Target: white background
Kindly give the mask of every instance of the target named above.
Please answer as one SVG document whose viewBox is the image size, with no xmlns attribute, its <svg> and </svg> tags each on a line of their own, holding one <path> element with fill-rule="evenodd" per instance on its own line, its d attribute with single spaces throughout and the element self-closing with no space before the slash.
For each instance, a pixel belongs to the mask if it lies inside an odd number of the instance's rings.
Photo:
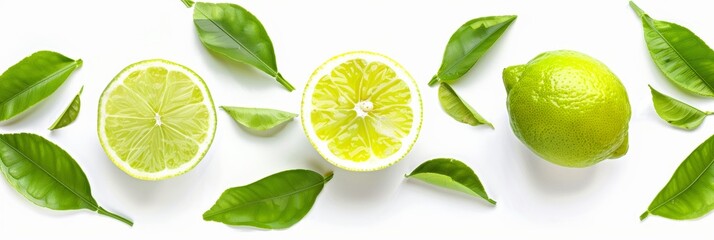
<svg viewBox="0 0 714 240">
<path fill-rule="evenodd" d="M 665 79 L 651 60 L 644 43 L 641 24 L 626 1 L 498 1 L 476 0 L 452 1 L 263 1 L 229 0 L 247 8 L 262 21 L 274 43 L 279 70 L 299 90 L 288 92 L 271 78 L 244 64 L 235 64 L 209 53 L 199 42 L 192 21 L 192 9 L 186 9 L 179 0 L 63 1 L 0 0 L 0 69 L 5 69 L 35 51 L 46 49 L 84 60 L 84 64 L 56 93 L 21 116 L 0 124 L 0 132 L 34 132 L 61 145 L 78 161 L 88 176 L 95 198 L 105 208 L 135 220 L 134 228 L 85 210 L 57 212 L 35 206 L 2 181 L 0 185 L 0 230 L 4 239 L 37 239 L 42 236 L 120 239 L 190 238 L 195 239 L 306 239 L 310 237 L 340 239 L 375 237 L 462 236 L 470 238 L 546 237 L 559 239 L 622 236 L 636 239 L 710 235 L 714 216 L 691 221 L 674 221 L 652 216 L 643 222 L 637 220 L 680 163 L 699 144 L 713 133 L 714 121 L 708 120 L 696 131 L 682 131 L 669 126 L 655 115 L 647 84 L 705 110 L 714 110 L 714 101 L 686 94 Z M 329 57 L 351 50 L 369 50 L 383 53 L 402 63 L 418 81 L 424 104 L 424 119 L 421 135 L 409 156 L 386 170 L 367 173 L 346 172 L 326 163 L 309 144 L 297 118 L 274 136 L 264 137 L 247 133 L 220 110 L 215 141 L 206 158 L 190 173 L 168 180 L 153 182 L 133 179 L 111 164 L 98 143 L 96 131 L 97 100 L 105 86 L 122 68 L 136 61 L 154 58 L 168 59 L 189 66 L 205 79 L 217 105 L 264 107 L 299 112 L 302 90 L 312 71 Z M 621 159 L 607 160 L 589 169 L 560 168 L 536 157 L 514 137 L 508 124 L 501 74 L 502 67 L 524 63 L 545 50 L 572 49 L 586 53 L 606 63 L 627 87 L 632 107 L 629 153 Z M 245 185 L 275 172 L 302 167 L 322 172 L 334 171 L 335 177 L 324 189 L 310 213 L 302 221 L 287 230 L 271 231 L 227 226 L 220 223 L 203 221 L 201 216 L 226 188 Z M 474 17 L 515 14 L 519 17 L 479 63 L 453 87 L 496 128 L 474 127 L 453 121 L 438 106 L 437 89 L 426 84 L 438 69 L 446 42 L 456 28 Z M 402 176 L 426 160 L 438 157 L 451 157 L 464 161 L 478 173 L 490 196 L 499 202 L 495 208 L 478 199 L 406 179 Z M 655 18 L 680 23 L 714 45 L 710 2 L 702 1 L 640 1 L 640 6 Z M 79 120 L 66 128 L 50 133 L 47 129 L 84 84 Z"/>
</svg>

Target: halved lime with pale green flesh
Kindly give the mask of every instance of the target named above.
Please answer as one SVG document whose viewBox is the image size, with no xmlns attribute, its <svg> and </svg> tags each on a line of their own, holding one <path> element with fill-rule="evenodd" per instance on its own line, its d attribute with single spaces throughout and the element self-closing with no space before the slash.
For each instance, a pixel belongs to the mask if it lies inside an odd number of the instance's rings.
<svg viewBox="0 0 714 240">
<path fill-rule="evenodd" d="M 301 119 L 304 130 L 311 143 L 326 160 L 341 168 L 354 171 L 369 171 L 383 169 L 399 161 L 410 151 L 418 136 L 422 120 L 422 104 L 420 94 L 415 81 L 407 71 L 395 61 L 381 54 L 361 51 L 350 52 L 334 57 L 321 65 L 311 76 L 304 92 L 301 109 Z"/>
<path fill-rule="evenodd" d="M 216 124 L 215 107 L 205 82 L 193 71 L 181 65 L 165 60 L 156 59 L 138 62 L 123 69 L 109 84 L 104 91 L 99 102 L 98 133 L 101 144 L 110 159 L 123 171 L 136 178 L 146 180 L 160 180 L 183 174 L 197 165 L 209 149 L 215 134 Z"/>
</svg>

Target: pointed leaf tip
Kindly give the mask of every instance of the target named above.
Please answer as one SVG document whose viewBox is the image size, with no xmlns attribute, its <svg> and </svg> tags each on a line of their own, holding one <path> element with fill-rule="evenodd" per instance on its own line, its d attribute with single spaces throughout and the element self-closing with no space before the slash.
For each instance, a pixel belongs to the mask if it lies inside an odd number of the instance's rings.
<svg viewBox="0 0 714 240">
<path fill-rule="evenodd" d="M 408 175 L 405 176 L 408 178 L 414 178 L 438 186 L 458 191 L 466 194 L 484 199 L 491 204 L 496 205 L 496 201 L 490 198 L 487 194 L 482 184 L 474 171 L 462 162 L 454 159 L 446 158 L 438 158 L 424 162 L 415 169 Z"/>
<path fill-rule="evenodd" d="M 440 68 L 435 75 L 439 78 L 433 78 L 429 83 L 429 87 L 439 82 L 453 83 L 466 74 L 497 41 L 515 19 L 516 15 L 507 15 L 505 16 L 492 16 L 476 18 L 466 22 L 455 31 L 450 38 L 445 48 Z"/>
<path fill-rule="evenodd" d="M 328 173 L 324 176 L 316 172 L 308 170 L 296 169 L 274 174 L 247 185 L 228 189 L 223 193 L 212 207 L 203 214 L 203 220 L 221 222 L 228 225 L 245 226 L 250 226 L 267 229 L 285 229 L 299 222 L 312 208 L 325 183 L 332 178 L 332 173 Z"/>
<path fill-rule="evenodd" d="M 629 4 L 630 6 L 635 12 L 639 17 L 641 17 L 645 15 L 644 11 L 636 5 L 633 1 L 629 1 Z"/>
<path fill-rule="evenodd" d="M 194 4 L 195 3 L 191 0 L 181 0 L 187 8 L 191 8 Z"/>
<path fill-rule="evenodd" d="M 491 123 L 486 120 L 457 94 L 449 84 L 442 82 L 439 88 L 438 93 L 439 101 L 444 111 L 450 116 L 454 119 L 460 122 L 473 126 L 484 124 L 489 125 L 493 129 L 495 129 Z"/>
</svg>

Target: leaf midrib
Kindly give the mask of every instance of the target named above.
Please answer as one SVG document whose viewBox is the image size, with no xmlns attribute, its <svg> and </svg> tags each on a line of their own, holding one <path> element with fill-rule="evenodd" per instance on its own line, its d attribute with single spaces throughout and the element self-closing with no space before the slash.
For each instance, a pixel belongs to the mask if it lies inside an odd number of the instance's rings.
<svg viewBox="0 0 714 240">
<path fill-rule="evenodd" d="M 651 21 L 660 21 L 658 20 L 652 19 L 650 16 L 645 14 L 646 15 L 642 17 L 647 19 L 645 21 L 654 31 L 677 55 L 685 64 L 689 69 L 693 71 L 700 80 L 713 92 L 714 92 L 714 86 L 710 85 L 695 68 L 693 68 L 690 64 L 682 55 L 659 30 L 654 25 Z M 670 24 L 674 24 L 669 22 L 668 22 Z"/>
<path fill-rule="evenodd" d="M 319 182 L 303 188 L 294 190 L 290 192 L 268 198 L 250 201 L 227 208 L 213 212 L 209 214 L 204 214 L 204 218 L 210 219 L 217 215 L 221 215 L 239 208 L 256 204 L 262 202 L 272 201 L 272 200 L 281 198 L 293 195 L 302 192 L 306 191 L 315 187 L 319 185 L 325 185 L 325 177 L 321 177 L 324 178 Z"/>
<path fill-rule="evenodd" d="M 1 142 L 26 159 L 31 163 L 41 170 L 66 189 L 86 203 L 91 206 L 96 208 L 92 210 L 100 209 L 99 208 L 98 204 L 95 204 L 90 201 L 82 196 L 72 189 L 68 187 L 65 183 L 61 181 L 53 175 L 51 174 L 45 169 L 30 158 L 16 148 L 12 145 L 7 142 L 2 138 L 0 138 L 0 142 Z"/>
<path fill-rule="evenodd" d="M 650 210 L 647 211 L 649 212 L 653 212 L 655 211 L 666 204 L 670 203 L 672 201 L 691 188 L 694 184 L 698 182 L 701 178 L 714 163 L 714 159 L 712 159 L 707 166 L 689 185 L 670 198 L 668 199 L 664 202 L 658 205 Z"/>
<path fill-rule="evenodd" d="M 217 23 L 212 19 L 211 19 L 202 11 L 196 5 L 195 10 L 197 11 L 202 15 L 210 22 L 236 43 L 242 48 L 246 50 L 250 55 L 252 57 L 257 60 L 270 71 L 272 76 L 277 76 L 278 72 L 271 67 L 256 55 L 248 48 L 225 30 L 222 26 Z"/>
<path fill-rule="evenodd" d="M 50 80 L 50 79 L 55 77 L 56 76 L 69 70 L 70 68 L 74 68 L 77 64 L 78 60 L 74 60 L 72 63 L 45 77 L 39 81 L 23 89 L 17 93 L 1 101 L 0 102 L 0 106 L 2 106 L 14 99 L 20 95 L 40 84 Z"/>
<path fill-rule="evenodd" d="M 451 64 L 448 68 L 444 70 L 444 72 L 448 72 L 450 71 L 460 63 L 468 56 L 472 54 L 475 50 L 479 48 L 480 44 L 475 47 L 471 48 L 466 54 L 460 57 L 456 60 L 454 64 Z M 437 72 L 437 77 L 441 78 L 441 72 Z M 484 25 L 484 29 L 488 29 L 489 28 L 485 27 L 485 24 L 482 24 L 483 27 Z M 502 22 L 497 25 L 504 25 L 502 24 L 506 22 Z M 489 38 L 495 34 L 489 34 Z M 498 31 L 497 29 L 494 33 L 499 31 L 501 29 L 500 27 Z M 494 25 L 490 27 L 494 27 L 496 25 Z M 484 41 L 480 42 L 483 43 L 483 42 Z"/>
</svg>

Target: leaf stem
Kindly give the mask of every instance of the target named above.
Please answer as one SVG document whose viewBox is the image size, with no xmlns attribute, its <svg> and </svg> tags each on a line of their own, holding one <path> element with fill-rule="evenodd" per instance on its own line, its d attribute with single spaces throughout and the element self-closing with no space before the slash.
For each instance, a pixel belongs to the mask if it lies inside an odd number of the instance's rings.
<svg viewBox="0 0 714 240">
<path fill-rule="evenodd" d="M 440 80 L 438 76 L 439 75 L 434 75 L 430 82 L 427 84 L 430 86 L 432 86 L 439 82 Z"/>
<path fill-rule="evenodd" d="M 284 79 L 282 75 L 279 73 L 277 73 L 276 76 L 275 75 L 277 81 L 281 84 L 289 91 L 294 91 L 295 89 L 288 81 Z"/>
<path fill-rule="evenodd" d="M 194 4 L 195 3 L 191 0 L 181 0 L 187 8 L 189 8 L 193 6 Z"/>
<path fill-rule="evenodd" d="M 640 218 L 640 221 L 642 221 L 648 217 L 649 213 L 649 211 L 644 212 L 639 218 Z"/>
<path fill-rule="evenodd" d="M 631 7 L 636 13 L 639 17 L 642 17 L 647 14 L 632 1 L 630 1 L 629 4 Z"/>
<path fill-rule="evenodd" d="M 106 210 L 101 207 L 98 207 L 98 211 L 97 211 L 99 214 L 107 216 L 120 221 L 130 226 L 133 226 L 133 222 L 132 221 L 125 218 L 116 214 L 110 212 Z"/>
</svg>

